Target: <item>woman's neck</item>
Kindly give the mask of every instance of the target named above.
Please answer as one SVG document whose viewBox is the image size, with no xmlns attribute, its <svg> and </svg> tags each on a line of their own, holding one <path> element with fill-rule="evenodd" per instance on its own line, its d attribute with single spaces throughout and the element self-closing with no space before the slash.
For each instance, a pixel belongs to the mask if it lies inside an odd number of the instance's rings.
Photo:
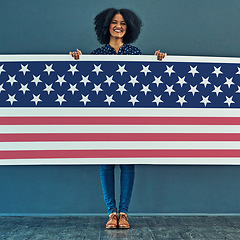
<svg viewBox="0 0 240 240">
<path fill-rule="evenodd" d="M 122 38 L 116 38 L 110 37 L 110 40 L 109 45 L 114 48 L 117 53 L 118 53 L 119 49 L 124 45 Z"/>
</svg>

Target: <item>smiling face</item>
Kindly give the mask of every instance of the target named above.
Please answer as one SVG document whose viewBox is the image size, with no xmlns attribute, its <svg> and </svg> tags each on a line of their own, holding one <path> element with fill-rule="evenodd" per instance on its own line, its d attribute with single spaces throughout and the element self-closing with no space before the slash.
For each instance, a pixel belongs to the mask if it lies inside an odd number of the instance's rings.
<svg viewBox="0 0 240 240">
<path fill-rule="evenodd" d="M 125 21 L 123 17 L 120 13 L 117 13 L 113 18 L 110 24 L 109 29 L 109 30 L 111 37 L 118 38 L 123 38 L 123 37 L 126 33 L 127 26 Z"/>
</svg>

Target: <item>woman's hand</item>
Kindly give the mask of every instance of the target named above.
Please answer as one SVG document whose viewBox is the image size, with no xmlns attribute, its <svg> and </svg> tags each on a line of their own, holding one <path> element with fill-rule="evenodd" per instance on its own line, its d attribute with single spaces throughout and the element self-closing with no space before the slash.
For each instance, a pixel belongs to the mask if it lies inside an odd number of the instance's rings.
<svg viewBox="0 0 240 240">
<path fill-rule="evenodd" d="M 76 60 L 77 60 L 81 57 L 79 56 L 82 55 L 82 53 L 78 48 L 76 52 L 69 52 L 70 55 Z"/>
<path fill-rule="evenodd" d="M 163 53 L 159 51 L 161 50 L 159 50 L 155 52 L 155 55 L 157 55 L 157 60 L 161 61 L 167 54 L 168 53 Z"/>
</svg>

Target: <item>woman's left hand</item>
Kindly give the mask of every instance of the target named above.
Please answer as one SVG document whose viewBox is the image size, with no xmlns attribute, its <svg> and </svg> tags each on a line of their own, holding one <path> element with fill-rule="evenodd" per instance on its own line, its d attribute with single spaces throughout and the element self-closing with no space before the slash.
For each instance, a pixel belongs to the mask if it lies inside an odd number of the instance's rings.
<svg viewBox="0 0 240 240">
<path fill-rule="evenodd" d="M 155 52 L 155 55 L 157 55 L 157 60 L 161 61 L 167 54 L 168 53 L 163 53 L 159 51 L 161 50 L 159 50 Z"/>
</svg>

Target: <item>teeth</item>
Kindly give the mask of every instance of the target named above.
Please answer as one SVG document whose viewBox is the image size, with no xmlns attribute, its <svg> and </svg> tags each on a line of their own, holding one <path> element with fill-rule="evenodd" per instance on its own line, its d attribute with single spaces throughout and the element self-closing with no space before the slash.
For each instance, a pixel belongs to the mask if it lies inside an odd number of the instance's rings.
<svg viewBox="0 0 240 240">
<path fill-rule="evenodd" d="M 115 30 L 115 32 L 121 32 L 121 30 Z"/>
</svg>

